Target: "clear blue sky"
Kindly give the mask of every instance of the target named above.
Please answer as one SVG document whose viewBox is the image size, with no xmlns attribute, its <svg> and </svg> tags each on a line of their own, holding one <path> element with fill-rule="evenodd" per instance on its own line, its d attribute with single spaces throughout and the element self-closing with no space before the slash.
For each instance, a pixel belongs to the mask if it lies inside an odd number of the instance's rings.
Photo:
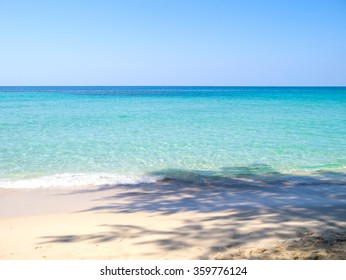
<svg viewBox="0 0 346 280">
<path fill-rule="evenodd" d="M 164 0 L 158 1 L 140 0 L 55 0 L 0 0 L 0 85 L 346 85 L 346 0 L 327 0 L 323 1 L 293 0 L 280 1 L 220 0 Z"/>
</svg>

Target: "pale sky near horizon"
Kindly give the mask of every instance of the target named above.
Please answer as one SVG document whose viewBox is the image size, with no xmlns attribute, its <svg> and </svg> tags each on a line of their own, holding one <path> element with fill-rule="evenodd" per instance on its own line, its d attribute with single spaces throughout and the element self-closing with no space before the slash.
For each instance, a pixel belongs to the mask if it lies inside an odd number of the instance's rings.
<svg viewBox="0 0 346 280">
<path fill-rule="evenodd" d="M 0 0 L 0 86 L 39 85 L 174 85 L 253 86 L 278 85 L 346 86 L 346 0 L 308 0 L 276 1 L 188 0 L 182 1 L 124 0 L 120 1 L 102 0 L 95 1 L 69 0 Z"/>
</svg>

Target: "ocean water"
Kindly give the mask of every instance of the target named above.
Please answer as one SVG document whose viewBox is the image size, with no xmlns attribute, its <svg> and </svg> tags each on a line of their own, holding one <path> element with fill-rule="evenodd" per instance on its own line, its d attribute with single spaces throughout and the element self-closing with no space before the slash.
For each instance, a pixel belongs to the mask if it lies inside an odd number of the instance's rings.
<svg viewBox="0 0 346 280">
<path fill-rule="evenodd" d="M 346 165 L 346 87 L 309 87 L 0 87 L 0 187 L 7 188 L 97 185 L 110 184 L 129 184 L 154 181 L 164 177 L 185 176 L 189 174 L 208 176 L 238 176 L 242 174 L 257 175 L 335 172 L 345 173 Z"/>
</svg>

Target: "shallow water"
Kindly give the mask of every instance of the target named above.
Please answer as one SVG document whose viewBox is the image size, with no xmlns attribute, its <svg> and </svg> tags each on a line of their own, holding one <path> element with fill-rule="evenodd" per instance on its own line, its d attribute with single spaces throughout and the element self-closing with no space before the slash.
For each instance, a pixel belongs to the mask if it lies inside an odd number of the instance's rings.
<svg viewBox="0 0 346 280">
<path fill-rule="evenodd" d="M 204 176 L 226 176 L 274 174 L 286 174 L 322 171 L 346 171 L 346 88 L 306 87 L 97 87 L 0 87 L 0 187 L 38 187 L 68 185 L 108 184 L 150 182 L 168 175 L 177 176 L 191 172 Z"/>
</svg>

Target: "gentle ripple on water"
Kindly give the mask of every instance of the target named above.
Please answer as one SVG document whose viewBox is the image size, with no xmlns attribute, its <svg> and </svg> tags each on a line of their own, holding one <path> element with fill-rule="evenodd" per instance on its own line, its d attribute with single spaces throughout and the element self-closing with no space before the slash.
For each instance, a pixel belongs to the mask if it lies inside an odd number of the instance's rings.
<svg viewBox="0 0 346 280">
<path fill-rule="evenodd" d="M 198 173 L 230 171 L 231 176 L 238 167 L 266 166 L 275 171 L 286 173 L 321 170 L 344 170 L 346 166 L 346 88 L 303 88 L 181 87 L 66 87 L 20 88 L 0 87 L 0 182 L 12 182 L 18 180 L 45 178 L 52 176 L 49 180 L 58 180 L 62 174 L 84 174 L 85 178 L 74 176 L 84 183 L 87 177 L 91 183 L 95 181 L 96 174 L 109 174 L 115 183 L 122 176 L 129 176 L 129 180 L 164 170 L 194 170 Z M 73 180 L 64 178 L 61 183 Z M 258 171 L 267 173 L 265 168 Z"/>
</svg>

